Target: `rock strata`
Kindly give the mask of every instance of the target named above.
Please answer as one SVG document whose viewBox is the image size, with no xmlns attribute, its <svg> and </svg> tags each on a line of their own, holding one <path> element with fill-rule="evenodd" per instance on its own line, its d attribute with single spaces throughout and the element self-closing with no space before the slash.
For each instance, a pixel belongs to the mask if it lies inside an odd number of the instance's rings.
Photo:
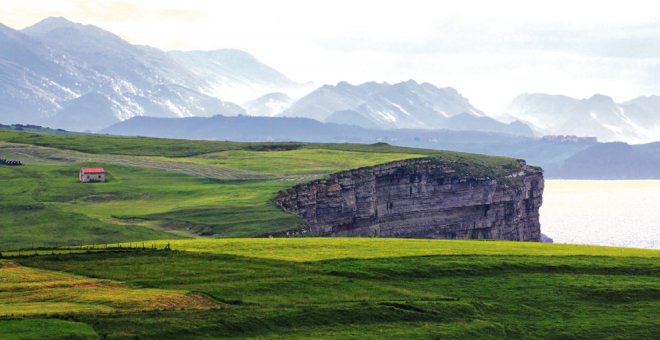
<svg viewBox="0 0 660 340">
<path fill-rule="evenodd" d="M 494 239 L 524 241 L 539 241 L 541 236 L 539 218 L 544 183 L 542 169 L 529 167 L 521 159 L 508 174 L 494 178 L 470 176 L 430 158 L 421 158 L 395 162 L 336 173 L 327 178 L 297 185 L 278 194 L 274 201 L 283 209 L 298 215 L 306 221 L 305 234 L 317 236 L 342 236 L 463 239 Z"/>
</svg>

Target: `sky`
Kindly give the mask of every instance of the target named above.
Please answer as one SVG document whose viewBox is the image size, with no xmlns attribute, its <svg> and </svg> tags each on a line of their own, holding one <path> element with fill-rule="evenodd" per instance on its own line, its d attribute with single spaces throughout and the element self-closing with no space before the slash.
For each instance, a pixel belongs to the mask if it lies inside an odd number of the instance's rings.
<svg viewBox="0 0 660 340">
<path fill-rule="evenodd" d="M 397 82 L 412 79 L 442 87 L 454 87 L 479 108 L 492 115 L 504 114 L 507 105 L 519 94 L 539 92 L 585 98 L 597 93 L 609 95 L 619 102 L 643 95 L 660 94 L 660 6 L 651 1 L 508 1 L 432 1 L 410 0 L 400 1 L 342 0 L 322 1 L 264 0 L 219 1 L 189 0 L 96 1 L 84 0 L 0 0 L 0 23 L 18 29 L 29 26 L 48 16 L 63 16 L 72 21 L 95 25 L 110 31 L 135 44 L 149 45 L 166 50 L 205 50 L 232 48 L 244 50 L 298 82 L 312 82 L 319 85 L 348 81 L 352 83 L 371 81 Z"/>
</svg>

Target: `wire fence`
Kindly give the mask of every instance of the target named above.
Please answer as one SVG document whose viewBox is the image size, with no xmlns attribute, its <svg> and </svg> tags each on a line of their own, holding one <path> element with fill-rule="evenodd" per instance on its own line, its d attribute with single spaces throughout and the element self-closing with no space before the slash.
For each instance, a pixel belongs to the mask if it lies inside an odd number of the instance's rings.
<svg viewBox="0 0 660 340">
<path fill-rule="evenodd" d="M 118 244 L 90 245 L 70 246 L 72 245 L 62 246 L 46 246 L 14 249 L 0 250 L 0 258 L 25 257 L 36 256 L 59 255 L 79 254 L 90 253 L 127 253 L 150 252 L 160 252 L 164 251 L 168 252 L 172 250 L 169 243 L 165 245 L 156 245 L 155 243 L 135 242 L 136 243 Z"/>
</svg>

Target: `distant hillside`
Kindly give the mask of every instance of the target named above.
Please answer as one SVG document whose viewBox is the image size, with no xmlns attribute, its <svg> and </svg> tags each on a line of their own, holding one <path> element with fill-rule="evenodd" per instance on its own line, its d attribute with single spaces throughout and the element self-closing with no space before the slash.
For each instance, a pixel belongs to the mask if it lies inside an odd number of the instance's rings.
<svg viewBox="0 0 660 340">
<path fill-rule="evenodd" d="M 369 129 L 353 125 L 329 123 L 323 123 L 307 118 L 271 117 L 237 116 L 231 117 L 215 116 L 213 117 L 195 117 L 179 119 L 170 119 L 150 117 L 137 117 L 114 125 L 102 131 L 104 133 L 117 135 L 196 139 L 245 141 L 294 141 L 317 142 L 350 142 L 371 143 L 381 141 L 392 143 L 416 143 L 423 144 L 436 142 L 445 143 L 467 144 L 474 143 L 485 144 L 532 140 L 531 138 L 511 135 L 470 131 L 461 132 L 446 130 L 399 129 L 391 130 Z"/>
<path fill-rule="evenodd" d="M 76 132 L 72 132 L 62 129 L 56 129 L 44 127 L 38 125 L 22 124 L 16 124 L 8 125 L 0 124 L 0 130 L 6 130 L 15 131 L 36 133 L 46 135 L 73 135 L 80 134 Z"/>
<path fill-rule="evenodd" d="M 359 85 L 352 85 L 346 82 L 341 82 L 334 86 L 326 85 L 300 99 L 280 115 L 291 117 L 306 117 L 329 123 L 350 124 L 367 128 L 386 129 L 402 128 L 467 130 L 496 132 L 532 136 L 532 131 L 523 123 L 505 124 L 488 117 L 469 103 L 469 101 L 452 88 L 438 88 L 428 83 L 420 84 L 413 80 L 394 84 L 369 82 Z"/>
<path fill-rule="evenodd" d="M 577 153 L 566 160 L 563 170 L 563 175 L 572 178 L 597 179 L 655 179 L 660 178 L 660 142 L 641 145 L 630 145 L 620 142 L 598 144 Z"/>
<path fill-rule="evenodd" d="M 137 117 L 115 125 L 102 132 L 119 135 L 218 140 L 249 141 L 349 142 L 358 143 L 386 142 L 393 145 L 422 148 L 460 151 L 493 155 L 501 155 L 524 159 L 530 163 L 543 167 L 547 178 L 607 178 L 614 179 L 637 178 L 660 178 L 660 148 L 657 143 L 633 146 L 623 143 L 598 143 L 590 139 L 546 138 L 542 139 L 504 134 L 469 131 L 407 129 L 388 130 L 368 129 L 356 126 L 320 122 L 307 118 L 261 117 L 240 116 L 234 117 L 215 116 L 206 118 L 165 119 L 161 118 Z"/>
</svg>

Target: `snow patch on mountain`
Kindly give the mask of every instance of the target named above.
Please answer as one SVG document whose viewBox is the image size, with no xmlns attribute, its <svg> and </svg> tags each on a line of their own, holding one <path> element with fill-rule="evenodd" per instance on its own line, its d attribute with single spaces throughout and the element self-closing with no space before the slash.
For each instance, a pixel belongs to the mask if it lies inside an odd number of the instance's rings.
<svg viewBox="0 0 660 340">
<path fill-rule="evenodd" d="M 280 92 L 270 93 L 250 101 L 244 103 L 243 106 L 249 115 L 260 116 L 266 116 L 271 117 L 279 114 L 290 107 L 293 102 L 292 98 L 285 94 Z"/>
<path fill-rule="evenodd" d="M 322 121 L 355 125 L 367 128 L 392 129 L 402 128 L 417 129 L 445 129 L 463 130 L 468 128 L 483 131 L 529 135 L 533 132 L 528 128 L 522 127 L 520 122 L 511 126 L 486 117 L 484 113 L 471 105 L 469 101 L 453 88 L 440 88 L 428 83 L 417 83 L 414 79 L 394 84 L 371 82 L 357 85 L 341 82 L 335 85 L 324 85 L 296 102 L 287 110 L 281 113 L 281 116 L 310 118 Z M 460 115 L 459 119 L 451 119 Z"/>
<path fill-rule="evenodd" d="M 48 18 L 19 32 L 0 23 L 0 105 L 0 120 L 4 123 L 48 124 L 52 126 L 81 131 L 87 130 L 96 131 L 114 123 L 136 116 L 176 117 L 207 116 L 222 114 L 231 116 L 246 113 L 238 105 L 222 101 L 209 93 L 213 92 L 213 85 L 186 68 L 167 53 L 152 47 L 132 45 L 114 34 L 92 25 L 84 25 L 72 22 L 64 18 Z M 235 72 L 234 81 L 238 79 L 241 72 L 247 72 L 244 68 Z"/>
<path fill-rule="evenodd" d="M 571 135 L 596 137 L 602 141 L 624 141 L 630 143 L 642 143 L 660 140 L 660 98 L 648 97 L 641 97 L 622 103 L 617 103 L 610 97 L 598 94 L 586 99 L 577 99 L 560 95 L 536 94 L 524 94 L 517 97 L 509 106 L 507 114 L 528 124 L 537 132 L 544 135 Z"/>
</svg>

